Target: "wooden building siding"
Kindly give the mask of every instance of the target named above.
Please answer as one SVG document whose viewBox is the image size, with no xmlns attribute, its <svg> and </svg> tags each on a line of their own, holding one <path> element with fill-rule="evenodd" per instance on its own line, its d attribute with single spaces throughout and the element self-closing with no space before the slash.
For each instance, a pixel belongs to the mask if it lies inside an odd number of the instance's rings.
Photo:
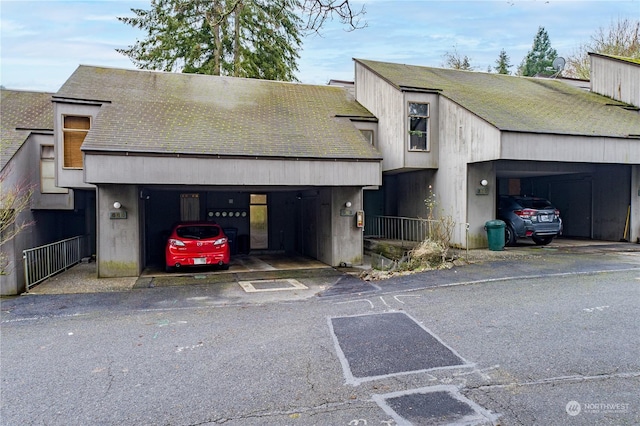
<svg viewBox="0 0 640 426">
<path fill-rule="evenodd" d="M 640 65 L 633 63 L 595 55 L 591 55 L 591 90 L 596 93 L 610 97 L 613 99 L 640 107 Z"/>
<path fill-rule="evenodd" d="M 405 133 L 405 126 L 403 98 L 403 94 L 367 68 L 356 62 L 355 67 L 355 85 L 357 101 L 378 118 L 377 150 L 383 155 L 382 167 L 383 171 L 390 171 L 399 170 L 405 167 L 404 163 L 405 141 L 402 137 Z"/>
<path fill-rule="evenodd" d="M 636 139 L 555 135 L 508 132 L 504 132 L 502 138 L 501 153 L 498 159 L 542 161 L 623 164 L 640 164 L 640 140 Z"/>
<path fill-rule="evenodd" d="M 488 161 L 500 158 L 500 131 L 473 113 L 448 99 L 441 97 L 439 110 L 440 118 L 439 144 L 441 156 L 440 161 L 441 167 L 449 167 L 444 165 L 446 161 L 445 157 L 454 156 L 458 157 L 463 164 L 474 162 Z"/>
<path fill-rule="evenodd" d="M 64 166 L 64 156 L 59 154 L 64 152 L 64 138 L 62 130 L 64 125 L 64 117 L 69 115 L 72 116 L 82 116 L 91 117 L 91 123 L 95 123 L 95 120 L 100 111 L 100 105 L 92 104 L 53 102 L 55 132 L 54 133 L 54 141 L 56 156 L 56 163 L 57 185 L 61 187 L 81 189 L 94 189 L 94 186 L 86 183 L 84 179 L 84 174 L 86 167 L 83 160 L 83 168 L 69 168 Z M 80 153 L 83 157 L 85 155 Z"/>
<path fill-rule="evenodd" d="M 232 186 L 375 186 L 382 185 L 379 161 L 334 161 L 301 159 L 297 161 L 285 159 L 251 158 L 241 159 L 174 156 L 104 155 L 93 152 L 85 156 L 85 177 L 87 182 L 98 185 L 103 184 L 175 185 Z"/>
</svg>

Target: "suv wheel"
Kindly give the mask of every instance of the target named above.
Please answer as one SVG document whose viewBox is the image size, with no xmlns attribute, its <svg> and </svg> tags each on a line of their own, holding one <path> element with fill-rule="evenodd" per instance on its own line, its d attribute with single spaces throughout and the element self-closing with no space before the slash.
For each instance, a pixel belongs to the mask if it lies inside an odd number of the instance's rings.
<svg viewBox="0 0 640 426">
<path fill-rule="evenodd" d="M 511 226 L 507 224 L 505 227 L 505 245 L 507 246 L 511 246 L 515 245 L 517 237 L 516 236 L 515 232 Z"/>
<path fill-rule="evenodd" d="M 553 237 L 552 236 L 542 237 L 535 237 L 535 235 L 532 239 L 536 245 L 546 245 L 550 243 L 553 239 Z"/>
</svg>

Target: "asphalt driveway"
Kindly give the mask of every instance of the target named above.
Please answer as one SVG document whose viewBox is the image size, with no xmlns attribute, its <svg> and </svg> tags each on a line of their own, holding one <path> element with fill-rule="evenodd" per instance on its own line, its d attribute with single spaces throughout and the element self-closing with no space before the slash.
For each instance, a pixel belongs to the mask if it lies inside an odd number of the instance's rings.
<svg viewBox="0 0 640 426">
<path fill-rule="evenodd" d="M 354 288 L 358 282 L 339 274 L 331 278 L 337 280 L 318 295 L 298 299 L 266 300 L 263 295 L 246 293 L 238 300 L 216 292 L 215 285 L 161 286 L 106 293 L 22 296 L 2 301 L 2 417 L 5 424 L 148 424 L 157 425 L 228 424 L 236 425 L 510 424 L 640 424 L 640 365 L 636 348 L 640 347 L 640 252 L 601 247 L 569 252 L 554 248 L 526 258 L 474 263 L 463 267 L 393 278 L 365 288 Z"/>
</svg>

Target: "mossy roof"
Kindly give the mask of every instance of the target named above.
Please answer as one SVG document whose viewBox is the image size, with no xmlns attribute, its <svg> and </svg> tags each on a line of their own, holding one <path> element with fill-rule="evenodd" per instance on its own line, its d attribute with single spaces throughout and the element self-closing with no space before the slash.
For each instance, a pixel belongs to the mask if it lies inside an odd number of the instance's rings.
<svg viewBox="0 0 640 426">
<path fill-rule="evenodd" d="M 2 170 L 34 130 L 53 132 L 53 114 L 52 93 L 11 90 L 2 89 L 0 101 L 0 161 Z"/>
<path fill-rule="evenodd" d="M 635 65 L 640 65 L 640 58 L 634 58 L 615 55 L 596 53 L 589 53 L 590 55 L 595 56 L 614 59 L 620 61 Z"/>
<path fill-rule="evenodd" d="M 347 117 L 356 117 L 368 120 L 374 119 L 373 115 L 353 99 L 344 88 L 307 85 L 251 79 L 80 66 L 56 94 L 54 98 L 96 101 L 105 101 L 83 145 L 85 151 L 93 150 L 148 153 L 333 159 L 381 160 L 381 156 L 364 138 Z"/>
<path fill-rule="evenodd" d="M 505 131 L 615 137 L 638 137 L 640 133 L 640 116 L 637 111 L 626 109 L 629 105 L 614 100 L 552 79 L 531 78 L 488 73 L 444 69 L 356 59 L 363 65 L 400 90 L 430 90 L 440 93 L 499 129 Z"/>
</svg>

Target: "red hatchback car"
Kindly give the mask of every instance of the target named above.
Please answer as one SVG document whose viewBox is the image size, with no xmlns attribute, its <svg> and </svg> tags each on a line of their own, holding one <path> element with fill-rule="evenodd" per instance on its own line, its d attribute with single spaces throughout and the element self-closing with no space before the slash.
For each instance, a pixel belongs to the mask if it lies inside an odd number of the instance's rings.
<svg viewBox="0 0 640 426">
<path fill-rule="evenodd" d="M 166 271 L 170 272 L 185 266 L 217 265 L 224 269 L 228 269 L 230 261 L 230 248 L 227 236 L 219 225 L 212 222 L 183 222 L 175 225 L 172 230 L 167 241 L 165 252 Z"/>
</svg>

